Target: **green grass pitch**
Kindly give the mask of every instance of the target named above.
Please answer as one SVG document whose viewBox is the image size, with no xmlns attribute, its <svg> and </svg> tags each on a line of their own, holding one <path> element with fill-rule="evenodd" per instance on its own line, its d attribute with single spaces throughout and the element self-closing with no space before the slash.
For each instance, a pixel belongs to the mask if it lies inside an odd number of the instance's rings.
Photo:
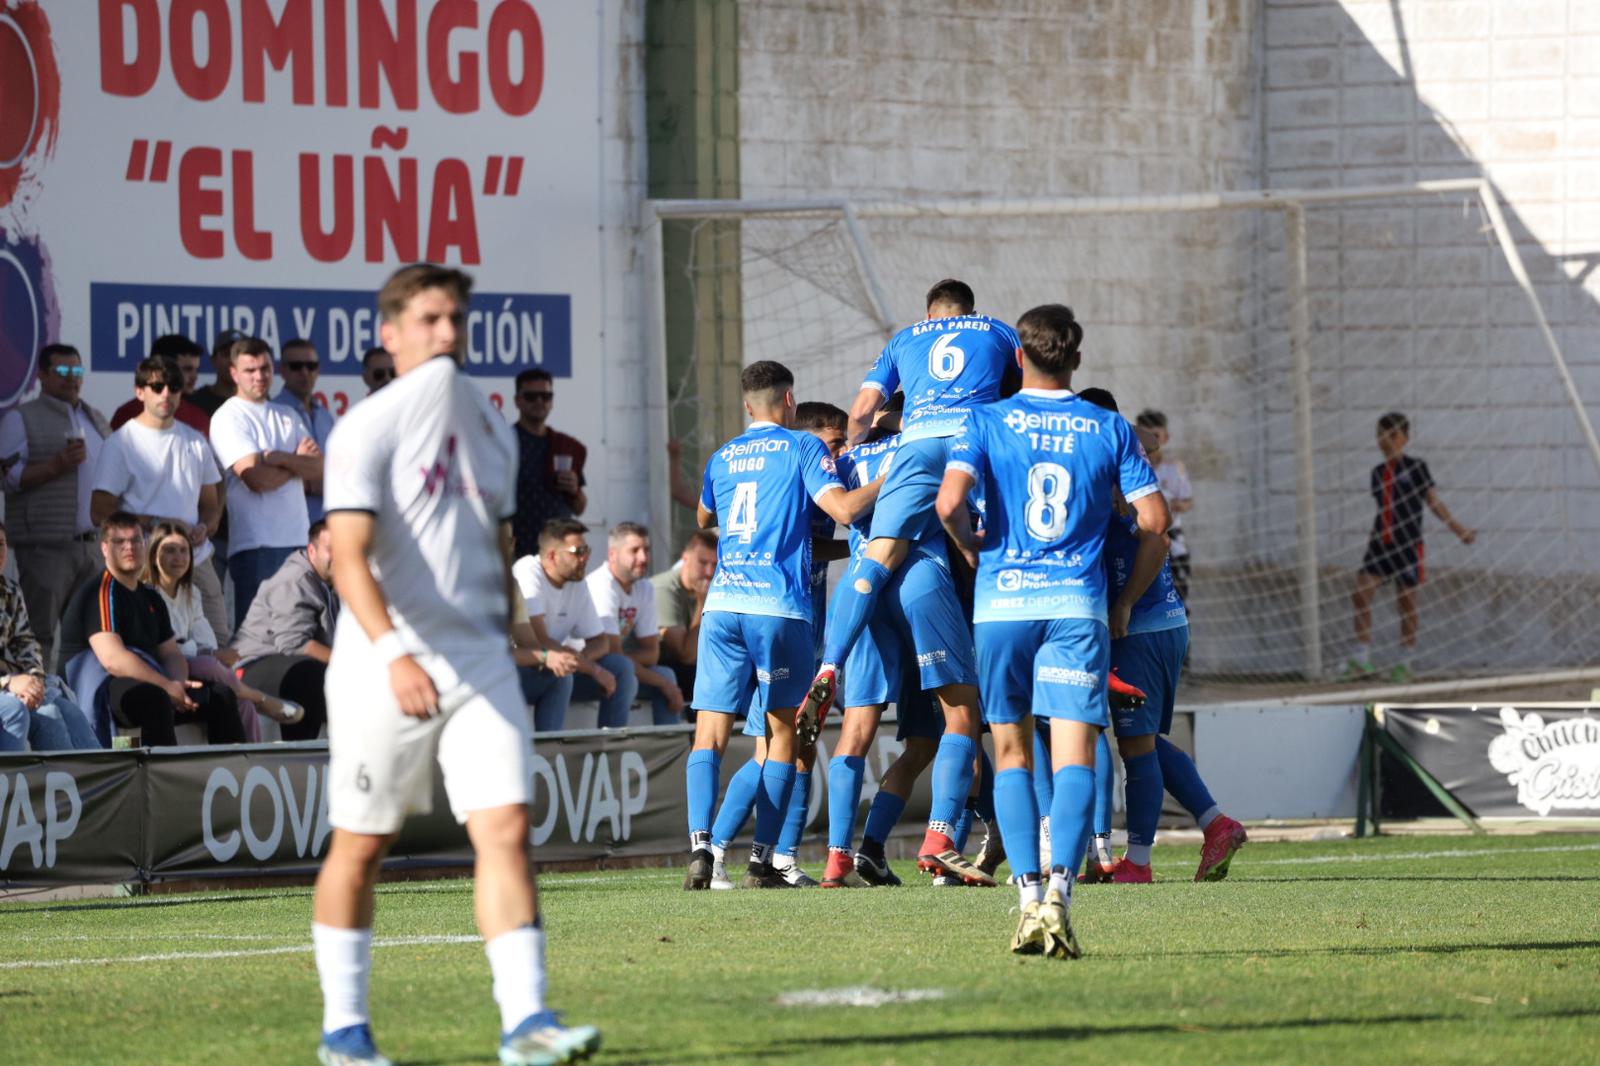
<svg viewBox="0 0 1600 1066">
<path fill-rule="evenodd" d="M 1095 1062 L 1492 1063 L 1600 1062 L 1600 836 L 1550 835 L 1512 838 L 1417 837 L 1247 846 L 1224 884 L 1192 884 L 1196 847 L 1158 847 L 1155 885 L 1081 888 L 1072 913 L 1087 956 L 1076 962 L 1014 957 L 1005 950 L 1016 919 L 1014 889 L 935 889 L 913 876 L 898 890 L 683 893 L 680 869 L 548 876 L 541 883 L 549 942 L 550 1001 L 571 1020 L 603 1027 L 602 1063 L 878 1063 Z M 0 905 L 0 1062 L 23 1063 L 313 1063 L 321 1003 L 309 942 L 309 889 Z M 373 983 L 374 1027 L 386 1055 L 414 1066 L 493 1062 L 498 1028 L 482 946 L 474 940 L 469 881 L 385 886 L 380 893 Z M 858 987 L 883 993 L 877 1006 L 806 1005 L 808 994 Z"/>
</svg>

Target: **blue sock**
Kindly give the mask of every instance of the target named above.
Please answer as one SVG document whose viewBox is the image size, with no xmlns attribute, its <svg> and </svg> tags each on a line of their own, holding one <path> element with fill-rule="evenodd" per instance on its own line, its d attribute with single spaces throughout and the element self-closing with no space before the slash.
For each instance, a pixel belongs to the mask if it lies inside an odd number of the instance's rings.
<svg viewBox="0 0 1600 1066">
<path fill-rule="evenodd" d="M 763 848 L 768 854 L 765 861 L 770 861 L 770 852 L 781 833 L 790 795 L 794 786 L 796 771 L 793 763 L 780 762 L 769 757 L 762 768 L 760 786 L 756 794 L 755 849 L 752 853 L 753 859 Z"/>
<path fill-rule="evenodd" d="M 1152 751 L 1141 755 L 1124 759 L 1128 838 L 1129 844 L 1127 854 L 1129 861 L 1141 865 L 1150 865 L 1150 849 L 1153 844 L 1160 816 L 1163 791 L 1159 757 Z"/>
<path fill-rule="evenodd" d="M 829 762 L 828 777 L 828 795 L 829 847 L 833 849 L 850 850 L 853 845 L 855 827 L 863 785 L 865 760 L 860 756 L 836 756 Z"/>
<path fill-rule="evenodd" d="M 970 738 L 956 733 L 945 733 L 940 740 L 932 768 L 929 819 L 930 828 L 954 825 L 962 813 L 972 782 L 975 741 Z M 954 836 L 950 829 L 943 829 L 946 835 Z"/>
<path fill-rule="evenodd" d="M 980 774 L 978 793 L 975 798 L 973 810 L 979 819 L 986 823 L 993 823 L 995 819 L 994 802 L 994 765 L 980 743 L 977 750 Z"/>
<path fill-rule="evenodd" d="M 810 771 L 796 771 L 782 828 L 777 843 L 776 854 L 794 857 L 801 840 L 809 812 L 810 791 L 812 776 Z"/>
<path fill-rule="evenodd" d="M 1066 766 L 1054 774 L 1054 798 L 1051 810 L 1051 866 L 1062 868 L 1070 873 L 1075 872 L 1081 864 L 1090 835 L 1094 800 L 1094 770 L 1085 766 Z"/>
<path fill-rule="evenodd" d="M 1036 727 L 1033 740 L 1033 786 L 1036 808 L 1043 816 L 1050 811 L 1053 800 L 1054 787 L 1051 767 L 1052 762 L 1045 732 Z"/>
<path fill-rule="evenodd" d="M 867 816 L 863 833 L 864 841 L 871 840 L 881 845 L 885 842 L 902 815 L 906 803 L 905 799 L 880 788 L 874 797 Z"/>
<path fill-rule="evenodd" d="M 753 758 L 742 765 L 730 781 L 717 812 L 711 835 L 711 841 L 716 846 L 724 848 L 742 832 L 755 806 L 757 789 L 761 786 L 762 764 Z"/>
<path fill-rule="evenodd" d="M 974 818 L 974 814 L 971 807 L 963 806 L 959 816 L 953 827 L 953 832 L 951 838 L 956 851 L 964 853 Z"/>
<path fill-rule="evenodd" d="M 1186 753 L 1162 736 L 1157 736 L 1156 749 L 1163 786 L 1193 818 L 1198 819 L 1215 805 L 1215 801 L 1201 778 L 1193 761 Z"/>
<path fill-rule="evenodd" d="M 995 782 L 995 808 L 1002 838 L 1006 843 L 1008 860 L 1014 877 L 1029 874 L 1037 876 L 1040 872 L 1038 851 L 1039 813 L 1029 772 L 1021 767 L 997 772 Z"/>
<path fill-rule="evenodd" d="M 720 757 L 713 749 L 702 749 L 691 752 L 686 762 L 686 802 L 689 830 L 692 841 L 695 834 L 709 832 L 716 800 L 720 775 Z"/>
<path fill-rule="evenodd" d="M 865 557 L 858 559 L 839 583 L 829 606 L 822 662 L 842 666 L 871 614 L 878 594 L 888 581 L 892 572 L 875 561 Z M 867 584 L 867 592 L 856 588 L 858 581 Z"/>
<path fill-rule="evenodd" d="M 1098 835 L 1109 835 L 1111 830 L 1115 777 L 1112 752 L 1106 731 L 1101 729 L 1095 752 L 1094 785 L 1093 834 Z"/>
</svg>

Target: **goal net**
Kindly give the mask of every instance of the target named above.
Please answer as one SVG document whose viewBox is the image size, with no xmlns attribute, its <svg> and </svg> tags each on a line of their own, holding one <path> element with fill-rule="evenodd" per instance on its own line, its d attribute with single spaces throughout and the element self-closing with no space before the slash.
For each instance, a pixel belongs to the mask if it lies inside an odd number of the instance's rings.
<svg viewBox="0 0 1600 1066">
<path fill-rule="evenodd" d="M 1078 385 L 1110 388 L 1128 417 L 1148 408 L 1165 413 L 1172 438 L 1166 454 L 1183 462 L 1193 487 L 1193 508 L 1179 517 L 1190 553 L 1191 675 L 1201 681 L 1283 688 L 1338 675 L 1352 651 L 1352 592 L 1379 506 L 1371 490 L 1378 416 L 1396 410 L 1410 419 L 1409 453 L 1428 462 L 1441 501 L 1477 538 L 1465 545 L 1432 513 L 1427 514 L 1414 675 L 1420 680 L 1522 674 L 1595 664 L 1596 643 L 1588 615 L 1600 597 L 1600 463 L 1560 356 L 1502 238 L 1504 222 L 1474 187 L 1257 198 L 1253 206 L 1221 198 L 1022 204 L 659 204 L 669 432 L 684 443 L 683 470 L 694 485 L 708 450 L 741 428 L 737 370 L 759 359 L 778 359 L 796 372 L 798 397 L 848 406 L 887 335 L 923 316 L 922 295 L 940 277 L 960 277 L 976 289 L 980 310 L 1011 321 L 1036 303 L 1067 302 L 1086 326 Z M 1394 585 L 1385 584 L 1372 605 L 1374 659 L 1385 675 L 1400 656 Z M 1585 296 L 1547 261 L 1532 262 L 1545 304 L 1568 309 Z"/>
</svg>

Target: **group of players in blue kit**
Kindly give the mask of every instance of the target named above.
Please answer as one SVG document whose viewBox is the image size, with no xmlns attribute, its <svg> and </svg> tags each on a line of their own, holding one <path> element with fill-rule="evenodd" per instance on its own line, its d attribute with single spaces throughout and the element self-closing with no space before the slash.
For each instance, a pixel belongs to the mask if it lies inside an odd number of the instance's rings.
<svg viewBox="0 0 1600 1066">
<path fill-rule="evenodd" d="M 699 714 L 686 776 L 691 853 L 685 888 L 731 887 L 724 852 L 754 809 L 754 843 L 743 885 L 754 889 L 816 884 L 792 860 L 806 816 L 817 732 L 834 703 L 844 704 L 841 734 L 828 768 L 829 854 L 822 887 L 898 884 L 882 848 L 918 773 L 931 764 L 931 809 L 917 864 L 940 883 L 994 885 L 993 871 L 1007 858 L 1022 901 L 1012 951 L 1070 958 L 1080 954 L 1069 917 L 1073 886 L 1086 854 L 1085 880 L 1150 881 L 1149 855 L 1164 790 L 1172 793 L 1206 830 L 1198 879 L 1220 879 L 1246 833 L 1220 812 L 1185 753 L 1165 740 L 1187 642 L 1187 615 L 1167 564 L 1168 509 L 1140 438 L 1104 391 L 1071 392 L 1084 332 L 1069 307 L 1047 304 L 1022 314 L 1015 327 L 978 313 L 970 286 L 946 279 L 927 293 L 927 318 L 895 334 L 874 364 L 848 414 L 821 404 L 795 405 L 793 374 L 770 360 L 747 367 L 741 381 L 750 427 L 712 454 L 697 509 L 701 527 L 720 526 L 718 568 L 705 602 L 693 705 Z M 869 744 L 892 702 L 906 750 L 880 783 L 858 849 L 852 848 Z M 1125 768 L 1129 847 L 1118 863 L 1090 841 L 1109 838 L 1111 766 L 1104 730 L 1114 725 Z M 832 522 L 849 527 L 849 564 L 820 627 L 819 577 L 832 550 Z M 757 756 L 735 773 L 717 810 L 722 756 L 739 717 L 762 739 Z M 987 828 L 976 862 L 965 858 L 966 832 L 976 818 Z"/>
</svg>

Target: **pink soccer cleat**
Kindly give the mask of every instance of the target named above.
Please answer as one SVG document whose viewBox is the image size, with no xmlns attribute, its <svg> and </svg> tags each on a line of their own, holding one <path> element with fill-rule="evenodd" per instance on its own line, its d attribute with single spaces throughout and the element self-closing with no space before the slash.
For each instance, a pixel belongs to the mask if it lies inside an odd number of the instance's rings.
<svg viewBox="0 0 1600 1066">
<path fill-rule="evenodd" d="M 1246 831 L 1240 823 L 1224 815 L 1218 815 L 1206 829 L 1200 865 L 1195 876 L 1195 881 L 1219 881 L 1226 878 L 1233 856 L 1248 840 Z"/>
</svg>

